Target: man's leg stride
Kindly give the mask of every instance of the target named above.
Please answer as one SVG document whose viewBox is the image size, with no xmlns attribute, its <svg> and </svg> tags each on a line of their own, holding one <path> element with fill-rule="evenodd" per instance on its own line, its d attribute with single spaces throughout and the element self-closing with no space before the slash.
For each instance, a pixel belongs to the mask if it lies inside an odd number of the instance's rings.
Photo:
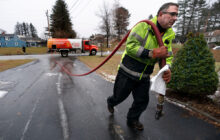
<svg viewBox="0 0 220 140">
<path fill-rule="evenodd" d="M 139 119 L 144 110 L 146 109 L 149 101 L 149 83 L 150 85 L 149 80 L 145 80 L 139 84 L 138 85 L 132 92 L 132 93 L 134 100 L 132 105 L 127 115 L 127 123 L 129 127 L 139 130 L 143 130 L 144 128 L 143 123 L 142 125 L 140 121 L 139 123 Z"/>
<path fill-rule="evenodd" d="M 107 105 L 109 112 L 113 114 L 114 112 L 114 106 L 118 105 L 119 104 L 125 100 L 129 95 L 130 94 L 134 84 L 133 85 L 133 80 L 124 75 L 123 73 L 119 72 L 117 73 L 119 74 L 117 74 L 114 86 L 113 95 L 109 97 L 108 97 L 107 101 Z"/>
</svg>

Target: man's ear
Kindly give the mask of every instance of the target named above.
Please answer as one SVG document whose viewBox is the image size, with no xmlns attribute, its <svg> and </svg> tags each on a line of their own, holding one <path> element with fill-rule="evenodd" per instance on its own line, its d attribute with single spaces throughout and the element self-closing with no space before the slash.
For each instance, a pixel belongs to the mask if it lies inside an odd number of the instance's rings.
<svg viewBox="0 0 220 140">
<path fill-rule="evenodd" d="M 159 13 L 159 16 L 163 16 L 161 15 L 163 14 L 161 10 Z"/>
</svg>

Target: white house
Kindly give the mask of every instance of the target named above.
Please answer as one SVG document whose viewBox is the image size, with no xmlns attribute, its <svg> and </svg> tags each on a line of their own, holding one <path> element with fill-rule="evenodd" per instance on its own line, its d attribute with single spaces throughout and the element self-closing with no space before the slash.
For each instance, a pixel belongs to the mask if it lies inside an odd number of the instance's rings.
<svg viewBox="0 0 220 140">
<path fill-rule="evenodd" d="M 218 42 L 220 42 L 220 30 L 214 30 L 216 31 L 206 32 L 204 35 L 206 40 L 209 45 L 213 46 Z"/>
</svg>

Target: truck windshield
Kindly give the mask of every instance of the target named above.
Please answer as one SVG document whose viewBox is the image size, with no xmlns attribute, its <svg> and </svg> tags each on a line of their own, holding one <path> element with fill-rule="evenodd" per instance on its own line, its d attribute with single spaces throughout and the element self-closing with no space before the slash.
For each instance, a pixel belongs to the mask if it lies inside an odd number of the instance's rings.
<svg viewBox="0 0 220 140">
<path fill-rule="evenodd" d="M 89 41 L 87 41 L 86 40 L 85 45 L 90 45 Z"/>
</svg>

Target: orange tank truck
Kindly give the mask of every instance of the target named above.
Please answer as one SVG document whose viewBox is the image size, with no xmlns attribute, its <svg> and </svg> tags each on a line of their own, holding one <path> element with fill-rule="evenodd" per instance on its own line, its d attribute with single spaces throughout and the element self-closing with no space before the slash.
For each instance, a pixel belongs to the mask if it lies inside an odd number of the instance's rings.
<svg viewBox="0 0 220 140">
<path fill-rule="evenodd" d="M 67 57 L 69 52 L 82 53 L 89 52 L 90 55 L 96 55 L 97 51 L 98 51 L 98 47 L 96 45 L 92 45 L 90 44 L 90 40 L 76 39 L 72 39 L 56 38 L 50 38 L 49 40 L 48 38 L 47 44 L 48 52 L 52 52 L 57 51 L 55 52 L 60 52 L 63 57 Z"/>
</svg>

